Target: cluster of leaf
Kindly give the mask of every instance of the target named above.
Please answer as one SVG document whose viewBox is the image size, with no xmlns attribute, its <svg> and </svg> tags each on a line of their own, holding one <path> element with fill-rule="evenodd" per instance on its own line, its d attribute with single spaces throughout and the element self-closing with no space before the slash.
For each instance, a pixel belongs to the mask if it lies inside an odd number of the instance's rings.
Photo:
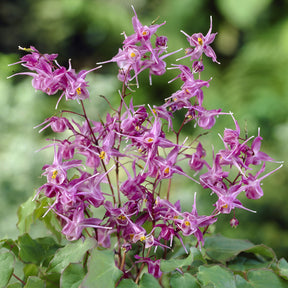
<svg viewBox="0 0 288 288">
<path fill-rule="evenodd" d="M 202 251 L 192 246 L 187 256 L 182 248 L 174 247 L 176 253 L 173 253 L 173 257 L 167 260 L 161 260 L 160 267 L 163 275 L 159 282 L 144 270 L 138 285 L 131 279 L 122 279 L 123 272 L 115 266 L 114 251 L 96 248 L 96 239 L 89 238 L 84 241 L 80 239 L 73 242 L 65 243 L 55 228 L 57 222 L 52 213 L 43 218 L 45 203 L 38 204 L 30 199 L 21 205 L 18 212 L 18 226 L 21 235 L 17 240 L 7 239 L 0 240 L 0 287 L 14 288 L 23 287 L 27 288 L 38 287 L 84 288 L 111 287 L 125 288 L 150 287 L 156 288 L 167 287 L 195 288 L 204 287 L 255 288 L 276 287 L 280 288 L 288 287 L 288 262 L 283 258 L 278 260 L 273 250 L 265 245 L 255 245 L 245 240 L 230 239 L 219 235 L 207 237 Z M 37 219 L 42 220 L 53 235 L 39 238 L 32 238 L 27 232 Z"/>
</svg>

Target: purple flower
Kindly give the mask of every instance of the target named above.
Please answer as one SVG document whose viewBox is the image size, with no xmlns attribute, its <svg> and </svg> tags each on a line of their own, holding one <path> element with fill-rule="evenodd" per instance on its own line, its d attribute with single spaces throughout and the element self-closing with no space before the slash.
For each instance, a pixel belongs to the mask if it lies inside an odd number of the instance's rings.
<svg viewBox="0 0 288 288">
<path fill-rule="evenodd" d="M 81 162 L 83 161 L 79 160 L 73 160 L 62 162 L 62 151 L 59 147 L 57 151 L 56 150 L 56 144 L 54 144 L 54 160 L 52 165 L 45 164 L 42 169 L 46 171 L 41 175 L 43 175 L 47 176 L 47 182 L 52 184 L 61 185 L 66 179 L 67 175 L 67 171 L 68 169 L 78 167 L 82 165 Z"/>
<path fill-rule="evenodd" d="M 67 71 L 65 67 L 60 66 L 56 61 L 57 54 L 46 54 L 42 55 L 32 46 L 29 48 L 31 49 L 19 48 L 23 50 L 31 53 L 21 58 L 21 61 L 10 65 L 21 63 L 25 67 L 32 71 L 34 71 L 37 73 L 27 72 L 17 73 L 9 77 L 17 75 L 27 75 L 33 77 L 32 81 L 32 85 L 36 90 L 40 90 L 49 95 L 53 95 L 60 90 L 64 91 L 59 98 L 55 108 L 57 108 L 59 102 L 64 94 L 67 100 L 71 99 L 82 100 L 88 98 L 89 94 L 87 88 L 88 84 L 85 80 L 86 75 L 90 72 L 100 68 L 101 66 L 92 69 L 88 71 L 82 70 L 77 75 L 75 71 L 71 66 L 71 61 L 69 61 L 69 67 Z"/>
<path fill-rule="evenodd" d="M 85 218 L 84 215 L 84 210 L 82 206 L 80 206 L 75 209 L 71 218 L 71 219 L 55 211 L 58 216 L 61 217 L 62 221 L 66 222 L 63 226 L 62 233 L 66 236 L 67 240 L 71 241 L 79 239 L 81 237 L 83 229 L 87 227 L 99 228 L 104 229 L 112 229 L 109 227 L 105 227 L 100 225 L 102 221 L 101 219 L 95 218 Z"/>
<path fill-rule="evenodd" d="M 188 34 L 181 30 L 182 33 L 187 37 L 187 41 L 188 41 L 192 48 L 186 50 L 186 56 L 180 58 L 176 60 L 179 60 L 187 57 L 191 57 L 191 61 L 197 59 L 199 59 L 203 53 L 208 57 L 212 58 L 213 62 L 220 64 L 216 59 L 216 55 L 214 51 L 210 46 L 210 45 L 214 40 L 217 33 L 211 33 L 212 31 L 212 15 L 210 18 L 210 27 L 208 33 L 204 37 L 202 33 L 196 33 L 191 36 L 188 35 Z"/>
<path fill-rule="evenodd" d="M 135 15 L 132 19 L 132 23 L 135 33 L 127 37 L 126 38 L 123 42 L 124 45 L 134 45 L 138 42 L 140 42 L 141 43 L 143 47 L 147 48 L 150 52 L 153 52 L 152 46 L 150 40 L 152 35 L 156 33 L 158 28 L 164 25 L 166 23 L 164 22 L 161 24 L 156 25 L 144 26 L 141 23 L 138 18 L 135 10 L 133 6 L 132 7 Z"/>
<path fill-rule="evenodd" d="M 263 162 L 261 161 L 267 162 L 265 161 L 276 162 L 272 158 L 265 153 L 261 151 L 260 150 L 261 146 L 261 142 L 263 139 L 260 135 L 260 129 L 258 129 L 258 135 L 253 141 L 251 145 L 251 150 L 247 152 L 248 156 L 246 159 L 245 163 L 247 166 L 251 164 L 254 165 L 259 165 Z"/>
<path fill-rule="evenodd" d="M 183 236 L 185 236 L 194 235 L 198 241 L 198 243 L 203 245 L 204 244 L 204 240 L 203 235 L 199 227 L 203 227 L 208 226 L 216 222 L 218 218 L 215 218 L 215 215 L 205 216 L 199 216 L 197 211 L 196 204 L 196 193 L 194 193 L 194 201 L 193 205 L 192 210 L 191 212 L 187 212 L 179 213 L 180 218 L 175 218 L 174 216 L 174 223 L 179 227 L 182 232 Z"/>
<path fill-rule="evenodd" d="M 186 155 L 187 158 L 189 158 L 189 162 L 188 163 L 191 169 L 196 171 L 198 172 L 202 169 L 204 165 L 207 165 L 209 167 L 207 162 L 204 160 L 203 159 L 206 155 L 206 153 L 202 146 L 201 142 L 199 142 L 196 149 L 196 152 L 191 155 Z"/>
<path fill-rule="evenodd" d="M 198 120 L 197 122 L 199 126 L 200 127 L 204 129 L 211 129 L 214 125 L 216 122 L 216 121 L 215 117 L 219 117 L 217 116 L 224 113 L 221 113 L 221 109 L 209 110 L 204 109 L 206 108 L 200 107 L 198 105 L 197 109 L 195 106 L 194 108 L 197 112 L 198 110 Z"/>
<path fill-rule="evenodd" d="M 233 228 L 237 228 L 238 224 L 239 226 L 239 222 L 234 216 L 230 221 L 230 226 Z"/>
<path fill-rule="evenodd" d="M 48 123 L 48 124 L 43 127 L 39 132 L 40 133 L 44 130 L 50 126 L 53 131 L 53 132 L 60 133 L 58 132 L 63 132 L 67 129 L 69 128 L 69 129 L 73 130 L 73 128 L 72 126 L 67 118 L 63 117 L 52 116 L 40 124 L 34 127 L 35 128 L 37 128 L 42 125 Z"/>
<path fill-rule="evenodd" d="M 152 275 L 156 278 L 160 278 L 162 274 L 161 270 L 160 269 L 160 259 L 154 260 L 149 259 L 151 258 L 145 257 L 140 257 L 139 255 L 135 255 L 134 257 L 140 260 L 135 261 L 135 263 L 146 263 L 148 267 L 148 273 Z"/>
<path fill-rule="evenodd" d="M 265 163 L 264 163 L 261 168 L 256 174 L 255 176 L 249 173 L 249 175 L 247 178 L 243 177 L 242 180 L 242 182 L 246 185 L 245 187 L 246 197 L 250 199 L 258 199 L 262 197 L 263 195 L 263 191 L 261 187 L 261 182 L 262 180 L 278 170 L 283 166 L 281 164 L 279 167 L 268 173 L 259 178 L 258 179 L 259 175 L 265 171 Z"/>
<path fill-rule="evenodd" d="M 216 201 L 215 205 L 218 211 L 223 214 L 230 214 L 230 212 L 236 208 L 239 208 L 247 210 L 251 212 L 256 212 L 243 206 L 242 204 L 237 198 L 240 193 L 245 190 L 245 186 L 242 186 L 242 183 L 238 184 L 232 185 L 228 188 L 227 189 L 226 185 L 222 185 L 222 187 L 216 186 L 211 186 L 210 184 L 206 183 L 207 186 L 218 196 L 218 200 Z"/>
<path fill-rule="evenodd" d="M 207 172 L 200 175 L 200 182 L 203 187 L 203 188 L 207 188 L 211 186 L 216 186 L 220 187 L 224 186 L 223 179 L 228 177 L 229 173 L 228 171 L 224 171 L 220 163 L 221 161 L 221 156 L 217 153 L 215 157 L 214 154 L 214 150 L 213 152 L 213 166 L 211 167 L 207 165 L 208 169 L 208 171 Z"/>
</svg>

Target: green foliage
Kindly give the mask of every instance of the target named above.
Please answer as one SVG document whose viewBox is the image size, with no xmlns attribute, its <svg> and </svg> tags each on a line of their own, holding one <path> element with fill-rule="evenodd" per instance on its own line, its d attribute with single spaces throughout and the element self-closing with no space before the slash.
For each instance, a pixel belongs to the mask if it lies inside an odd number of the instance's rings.
<svg viewBox="0 0 288 288">
<path fill-rule="evenodd" d="M 243 288 L 288 287 L 288 265 L 285 259 L 278 260 L 273 250 L 265 245 L 255 245 L 251 242 L 240 239 L 231 239 L 219 235 L 207 237 L 204 246 L 201 250 L 191 246 L 188 255 L 184 254 L 167 260 L 161 260 L 160 268 L 163 273 L 161 279 L 156 279 L 150 274 L 146 273 L 144 269 L 138 280 L 138 284 L 132 279 L 124 279 L 125 275 L 115 265 L 117 257 L 112 250 L 97 248 L 94 239 L 79 240 L 69 243 L 64 247 L 50 237 L 37 238 L 33 239 L 28 234 L 24 234 L 15 241 L 9 240 L 1 240 L 0 267 L 0 287 L 20 288 L 15 268 L 21 262 L 23 274 L 20 278 L 25 287 L 49 287 L 73 288 L 106 287 L 133 288 L 139 287 L 144 288 L 154 287 L 189 288 L 211 287 L 218 288 Z"/>
<path fill-rule="evenodd" d="M 42 165 L 33 152 L 41 147 L 32 139 L 36 132 L 29 129 L 42 121 L 44 115 L 50 114 L 46 109 L 48 101 L 56 102 L 53 97 L 48 99 L 39 94 L 34 95 L 29 81 L 19 83 L 11 81 L 9 85 L 6 77 L 12 74 L 8 64 L 16 61 L 14 56 L 0 54 L 1 74 L 0 84 L 2 95 L 0 102 L 4 108 L 1 114 L 1 147 L 5 147 L 0 155 L 3 169 L 1 173 L 1 236 L 7 238 L 0 241 L 0 287 L 16 288 L 24 286 L 13 276 L 20 264 L 22 273 L 20 277 L 27 287 L 72 287 L 95 277 L 113 285 L 121 273 L 114 268 L 114 255 L 94 249 L 95 242 L 74 242 L 63 248 L 59 225 L 54 214 L 49 213 L 41 219 L 50 203 L 43 201 L 40 205 L 29 198 L 18 210 L 18 228 L 21 236 L 17 238 L 15 225 L 16 219 L 12 214 L 16 208 L 36 187 Z M 287 159 L 287 110 L 288 106 L 287 57 L 288 22 L 285 8 L 273 6 L 270 0 L 245 1 L 217 0 L 210 9 L 210 1 L 186 1 L 162 0 L 158 6 L 152 1 L 133 3 L 144 9 L 144 16 L 149 11 L 156 17 L 163 14 L 169 16 L 166 31 L 170 38 L 169 48 L 182 41 L 185 37 L 177 36 L 180 20 L 188 34 L 203 30 L 211 13 L 216 31 L 219 27 L 219 40 L 216 44 L 216 52 L 223 53 L 219 60 L 223 63 L 215 68 L 211 85 L 215 86 L 209 104 L 213 109 L 226 100 L 224 110 L 243 115 L 241 124 L 248 120 L 250 132 L 260 126 L 265 139 L 267 153 L 273 152 L 277 160 Z M 3 29 L 9 36 L 1 39 L 10 39 L 16 34 L 16 41 L 2 41 L 10 44 L 9 51 L 16 52 L 17 47 L 29 39 L 36 46 L 48 48 L 51 52 L 62 51 L 61 55 L 68 55 L 64 61 L 82 51 L 77 60 L 79 66 L 111 58 L 111 52 L 116 52 L 122 39 L 119 35 L 119 22 L 123 31 L 130 23 L 130 7 L 122 1 L 72 1 L 62 0 L 58 1 L 21 1 L 21 9 L 14 9 L 13 15 L 19 30 L 15 34 L 8 29 Z M 202 251 L 191 247 L 189 255 L 161 261 L 161 268 L 163 272 L 163 282 L 172 287 L 225 287 L 221 277 L 226 277 L 232 287 L 287 287 L 288 265 L 284 258 L 278 260 L 271 248 L 263 245 L 255 245 L 247 241 L 216 236 L 208 238 Z M 250 214 L 238 213 L 242 216 L 240 223 L 246 223 L 232 232 L 225 228 L 216 228 L 226 235 L 251 238 L 256 242 L 265 242 L 287 255 L 288 235 L 284 228 L 288 225 L 286 192 L 287 180 L 285 166 L 275 181 L 265 185 L 265 196 L 258 206 L 248 207 L 258 211 L 254 222 L 249 220 Z M 156 280 L 144 272 L 138 285 L 130 279 L 123 279 L 118 287 L 157 287 Z M 40 218 L 56 239 L 49 237 L 35 238 L 27 234 Z M 142 97 L 157 99 L 168 97 L 158 85 L 149 95 L 144 87 L 140 92 Z M 106 279 L 92 273 L 94 267 L 100 267 L 105 267 L 115 275 Z M 107 91 L 112 84 L 111 75 L 107 74 L 100 82 Z M 94 79 L 91 86 L 100 87 Z M 231 32 L 227 41 L 225 31 Z M 105 93 L 100 90 L 107 98 L 112 93 Z M 12 1 L 3 1 L 13 6 Z M 231 48 L 231 42 L 237 43 Z M 12 23 L 12 16 L 7 23 Z M 176 268 L 182 269 L 183 275 Z M 280 2 L 286 7 L 285 1 Z"/>
<path fill-rule="evenodd" d="M 113 288 L 118 281 L 121 276 L 123 272 L 121 271 L 115 266 L 114 253 L 112 250 L 100 250 L 96 248 L 92 252 L 88 264 L 88 271 L 86 275 L 82 284 L 86 288 L 94 288 L 103 287 L 103 283 L 105 283 L 105 287 L 109 288 Z"/>
<path fill-rule="evenodd" d="M 85 275 L 85 271 L 84 266 L 78 263 L 71 263 L 66 267 L 61 275 L 60 282 L 60 287 L 65 288 L 78 288 L 82 281 Z"/>
<path fill-rule="evenodd" d="M 12 254 L 8 252 L 6 252 L 0 254 L 0 287 L 3 287 L 8 284 L 14 270 L 14 258 Z"/>
<path fill-rule="evenodd" d="M 83 259 L 88 250 L 96 246 L 96 242 L 94 239 L 90 238 L 83 241 L 82 239 L 69 243 L 64 247 L 58 250 L 55 254 L 49 265 L 48 270 L 49 272 L 53 272 L 60 273 L 71 263 L 77 263 L 82 262 Z"/>
<path fill-rule="evenodd" d="M 170 283 L 171 287 L 174 288 L 180 287 L 183 288 L 198 288 L 200 287 L 196 278 L 190 274 L 189 273 L 185 273 L 182 275 L 178 274 L 174 274 L 171 276 Z"/>
<path fill-rule="evenodd" d="M 20 259 L 25 263 L 33 263 L 40 266 L 46 264 L 50 257 L 54 255 L 57 249 L 61 247 L 61 245 L 57 244 L 53 238 L 49 237 L 45 237 L 41 238 L 33 239 L 28 235 L 30 234 L 24 234 L 18 238 L 19 256 Z"/>
<path fill-rule="evenodd" d="M 161 288 L 160 284 L 158 282 L 151 274 L 145 273 L 144 273 L 141 278 L 140 282 L 139 283 L 139 288 L 149 288 L 147 287 Z"/>
<path fill-rule="evenodd" d="M 174 258 L 167 260 L 162 259 L 160 265 L 161 271 L 166 272 L 170 272 L 176 269 L 177 268 L 181 268 L 181 267 L 190 265 L 193 261 L 193 255 L 192 250 L 187 258 L 182 259 L 178 259 Z"/>
</svg>

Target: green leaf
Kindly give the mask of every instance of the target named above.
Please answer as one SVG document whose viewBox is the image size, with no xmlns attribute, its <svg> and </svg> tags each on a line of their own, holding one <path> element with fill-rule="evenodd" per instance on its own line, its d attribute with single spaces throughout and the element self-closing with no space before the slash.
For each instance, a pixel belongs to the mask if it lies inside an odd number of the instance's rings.
<svg viewBox="0 0 288 288">
<path fill-rule="evenodd" d="M 0 241 L 0 248 L 5 248 L 14 253 L 14 255 L 18 257 L 19 251 L 19 249 L 17 245 L 16 241 L 15 241 L 11 239 L 3 239 L 1 240 Z"/>
<path fill-rule="evenodd" d="M 28 233 L 30 229 L 30 226 L 33 224 L 34 220 L 33 214 L 36 207 L 36 205 L 35 201 L 31 201 L 33 200 L 33 196 L 31 196 L 28 200 L 20 205 L 17 212 L 18 218 L 17 226 L 19 230 L 20 234 Z"/>
<path fill-rule="evenodd" d="M 124 272 L 121 271 L 115 266 L 114 253 L 112 250 L 100 250 L 95 248 L 92 252 L 89 258 L 88 263 L 88 272 L 85 277 L 80 287 L 91 288 L 114 288 L 116 283 L 120 278 Z"/>
<path fill-rule="evenodd" d="M 117 287 L 118 288 L 138 288 L 139 286 L 131 279 L 123 279 Z"/>
<path fill-rule="evenodd" d="M 35 276 L 30 276 L 27 281 L 25 286 L 23 287 L 26 288 L 45 288 L 45 281 Z"/>
<path fill-rule="evenodd" d="M 60 279 L 60 287 L 63 288 L 78 288 L 82 281 L 85 275 L 85 271 L 84 270 L 83 265 L 79 264 L 72 264 L 72 263 L 68 265 L 63 272 Z"/>
<path fill-rule="evenodd" d="M 248 281 L 251 285 L 254 288 L 269 288 L 273 287 L 282 288 L 288 287 L 288 282 L 283 280 L 279 277 L 272 271 L 267 269 L 263 270 L 252 270 L 247 273 L 247 277 Z"/>
<path fill-rule="evenodd" d="M 157 288 L 161 288 L 161 287 L 157 279 L 150 274 L 146 273 L 144 273 L 141 278 L 139 284 L 139 288 L 151 288 L 149 287 Z"/>
<path fill-rule="evenodd" d="M 170 282 L 171 288 L 198 288 L 200 287 L 197 282 L 197 279 L 190 274 L 188 273 L 184 273 L 183 275 L 177 274 L 172 275 L 171 278 Z"/>
<path fill-rule="evenodd" d="M 236 286 L 238 288 L 253 288 L 252 284 L 251 284 L 248 282 L 243 278 L 239 275 L 237 275 L 235 276 Z"/>
<path fill-rule="evenodd" d="M 192 264 L 194 257 L 193 251 L 194 252 L 196 251 L 194 250 L 190 250 L 190 253 L 187 258 L 181 259 L 172 258 L 168 260 L 161 259 L 160 264 L 160 268 L 162 272 L 169 272 L 173 271 L 177 268 L 180 268 L 184 266 L 188 266 Z"/>
<path fill-rule="evenodd" d="M 252 269 L 258 269 L 267 268 L 270 266 L 270 262 L 264 262 L 258 259 L 256 255 L 249 253 L 241 253 L 241 254 L 237 256 L 234 260 L 228 263 L 228 268 L 234 271 L 240 271 L 244 272 L 249 270 Z"/>
<path fill-rule="evenodd" d="M 258 258 L 264 262 L 264 261 L 268 262 L 272 262 L 272 261 L 276 260 L 276 256 L 274 251 L 269 247 L 262 244 L 260 245 L 256 245 L 253 247 L 244 251 L 247 253 L 251 253 L 255 254 Z"/>
<path fill-rule="evenodd" d="M 80 239 L 74 242 L 69 243 L 64 247 L 59 249 L 55 254 L 55 255 L 51 261 L 47 270 L 47 271 L 60 273 L 71 263 L 77 263 L 81 262 L 85 254 L 89 249 L 93 248 L 96 244 L 96 240 L 92 238 L 88 238 L 84 240 Z"/>
<path fill-rule="evenodd" d="M 279 272 L 278 272 L 280 276 L 287 280 L 288 280 L 288 265 L 287 261 L 283 258 L 281 258 L 278 263 L 277 266 L 277 267 L 279 270 Z"/>
<path fill-rule="evenodd" d="M 199 267 L 199 271 L 197 275 L 198 279 L 203 283 L 203 285 L 213 284 L 215 288 L 236 288 L 236 286 L 233 274 L 227 270 L 217 265 L 213 265 L 215 266 L 204 267 L 206 266 L 201 266 Z"/>
<path fill-rule="evenodd" d="M 5 287 L 8 283 L 13 273 L 14 269 L 14 255 L 8 252 L 4 252 L 6 253 L 0 253 L 0 287 Z"/>
<path fill-rule="evenodd" d="M 23 287 L 21 283 L 17 282 L 13 283 L 12 283 L 7 286 L 7 288 L 22 288 Z"/>
<path fill-rule="evenodd" d="M 24 266 L 23 271 L 26 279 L 30 276 L 36 276 L 38 275 L 39 269 L 37 265 L 33 264 L 28 264 Z"/>
<path fill-rule="evenodd" d="M 34 212 L 34 219 L 38 219 L 44 223 L 48 230 L 52 232 L 56 237 L 59 242 L 62 238 L 61 230 L 61 226 L 57 218 L 55 213 L 51 212 L 47 213 L 43 218 L 43 215 L 47 212 L 47 208 L 51 205 L 48 201 L 52 199 L 47 198 L 41 199 L 41 200 Z"/>
<path fill-rule="evenodd" d="M 41 238 L 33 239 L 27 234 L 24 234 L 18 238 L 19 246 L 19 255 L 21 259 L 25 262 L 32 263 L 34 263 L 38 265 L 44 262 L 49 256 L 54 255 L 54 254 L 59 247 L 61 247 L 60 245 L 56 243 L 54 239 L 50 237 L 45 237 Z"/>
<path fill-rule="evenodd" d="M 230 263 L 228 265 L 229 268 L 233 270 L 240 271 L 246 271 L 250 269 L 254 269 L 269 268 L 272 263 L 276 261 L 276 256 L 273 250 L 270 248 L 264 245 L 256 245 L 251 248 L 246 250 L 245 250 L 239 255 Z"/>
<path fill-rule="evenodd" d="M 44 288 L 50 288 L 61 287 L 59 286 L 60 284 L 60 276 L 62 276 L 58 273 L 46 273 L 48 274 L 44 273 L 46 274 L 41 275 L 41 279 L 45 281 L 46 287 Z"/>
<path fill-rule="evenodd" d="M 241 252 L 251 248 L 255 245 L 250 242 L 245 240 L 239 239 L 232 239 L 217 235 L 215 236 L 207 237 L 205 240 L 205 246 L 206 254 L 212 259 L 218 261 L 222 263 L 229 261 L 235 257 Z"/>
</svg>

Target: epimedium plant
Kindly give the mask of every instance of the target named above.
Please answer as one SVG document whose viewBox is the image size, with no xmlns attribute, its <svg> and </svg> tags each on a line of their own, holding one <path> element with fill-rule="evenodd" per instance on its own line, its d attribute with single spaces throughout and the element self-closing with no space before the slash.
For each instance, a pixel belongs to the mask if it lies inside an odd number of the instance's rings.
<svg viewBox="0 0 288 288">
<path fill-rule="evenodd" d="M 18 213 L 20 235 L 17 240 L 5 239 L 1 241 L 0 287 L 178 287 L 287 287 L 288 265 L 285 259 L 278 260 L 272 249 L 263 245 L 254 245 L 248 241 L 226 238 L 218 235 L 206 236 L 210 226 L 223 214 L 232 214 L 230 225 L 235 228 L 239 223 L 234 210 L 244 209 L 254 213 L 240 202 L 239 195 L 244 195 L 249 199 L 258 199 L 263 196 L 261 181 L 282 167 L 266 172 L 266 162 L 279 163 L 260 150 L 262 139 L 259 128 L 256 138 L 242 131 L 232 112 L 223 112 L 219 109 L 208 110 L 203 106 L 204 100 L 203 87 L 209 87 L 211 79 L 203 81 L 200 76 L 204 68 L 203 57 L 211 58 L 213 62 L 219 63 L 211 45 L 217 33 L 212 33 L 212 17 L 208 32 L 205 36 L 201 33 L 190 35 L 181 30 L 189 44 L 184 56 L 180 56 L 177 61 L 189 57 L 192 65 L 172 64 L 170 68 L 166 68 L 165 58 L 182 50 L 167 53 L 167 36 L 158 36 L 158 29 L 165 23 L 142 26 L 133 7 L 134 15 L 132 19 L 134 33 L 128 36 L 124 33 L 123 45 L 112 59 L 98 64 L 116 62 L 119 68 L 118 78 L 123 84 L 118 94 L 119 106 L 113 108 L 107 97 L 104 97 L 111 110 L 104 119 L 89 119 L 83 101 L 89 97 L 88 83 L 85 79 L 87 74 L 102 67 L 75 72 L 70 61 L 68 69 L 56 62 L 57 54 L 42 54 L 34 47 L 20 49 L 27 53 L 18 63 L 30 70 L 12 75 L 27 75 L 32 77 L 32 87 L 49 95 L 60 94 L 56 109 L 61 99 L 76 100 L 82 109 L 81 113 L 69 110 L 61 110 L 38 126 L 40 132 L 50 127 L 55 133 L 63 135 L 51 140 L 43 149 L 51 148 L 54 152 L 53 162 L 43 166 L 43 175 L 48 179 L 28 201 L 20 206 Z M 152 77 L 165 74 L 167 69 L 179 70 L 179 75 L 170 81 L 181 81 L 181 87 L 160 105 L 134 105 L 133 96 L 140 84 L 138 75 L 145 70 L 149 70 L 149 81 L 152 86 Z M 177 174 L 187 180 L 197 184 L 215 196 L 216 200 L 209 215 L 199 215 L 196 206 L 196 192 L 191 211 L 182 210 L 180 200 L 172 203 L 171 199 L 173 177 Z M 224 148 L 214 153 L 211 161 L 205 159 L 206 151 L 200 141 L 207 130 L 212 129 L 219 114 L 232 118 L 234 125 L 233 129 L 226 128 L 220 138 Z M 41 219 L 53 235 L 34 239 L 29 234 L 29 228 L 36 219 Z M 193 138 L 188 137 L 181 141 L 184 125 L 199 126 L 204 132 Z M 173 117 L 179 110 L 184 111 L 182 123 L 176 130 Z"/>
</svg>

